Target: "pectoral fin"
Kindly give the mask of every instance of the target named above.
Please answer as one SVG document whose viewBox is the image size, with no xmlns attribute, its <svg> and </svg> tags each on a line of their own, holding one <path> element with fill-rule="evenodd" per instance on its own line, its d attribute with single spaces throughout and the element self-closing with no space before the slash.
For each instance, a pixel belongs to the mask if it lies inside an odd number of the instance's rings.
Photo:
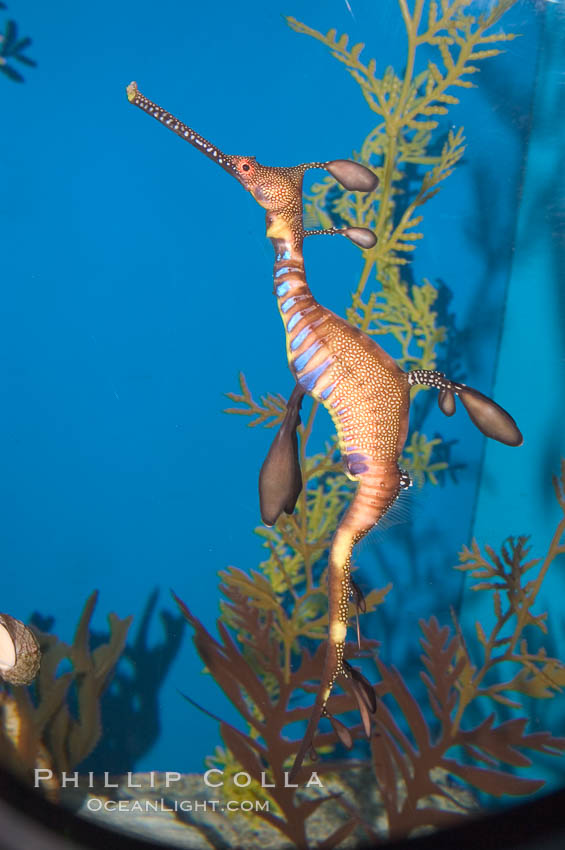
<svg viewBox="0 0 565 850">
<path fill-rule="evenodd" d="M 468 415 L 479 430 L 488 437 L 510 446 L 517 447 L 523 443 L 523 437 L 514 420 L 500 405 L 478 391 L 462 384 L 454 383 L 453 387 L 467 411 Z"/>
<path fill-rule="evenodd" d="M 300 420 L 299 412 L 304 392 L 297 384 L 287 404 L 287 412 L 272 443 L 259 475 L 259 495 L 261 516 L 265 525 L 272 526 L 284 510 L 288 514 L 292 514 L 302 487 L 302 480 L 299 461 L 297 431 Z"/>
<path fill-rule="evenodd" d="M 350 584 L 352 593 L 357 610 L 362 613 L 366 613 L 366 601 L 363 593 L 361 589 L 357 583 L 350 577 Z"/>
</svg>

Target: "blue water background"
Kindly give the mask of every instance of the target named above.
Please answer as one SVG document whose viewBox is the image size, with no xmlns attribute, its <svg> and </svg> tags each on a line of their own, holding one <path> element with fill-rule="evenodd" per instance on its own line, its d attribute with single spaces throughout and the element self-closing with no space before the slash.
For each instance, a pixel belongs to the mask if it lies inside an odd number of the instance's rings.
<svg viewBox="0 0 565 850">
<path fill-rule="evenodd" d="M 288 29 L 281 15 L 291 15 L 324 32 L 332 26 L 367 44 L 366 57 L 375 56 L 379 72 L 404 65 L 405 33 L 396 0 L 322 2 L 181 4 L 170 0 L 48 4 L 22 0 L 8 10 L 34 42 L 28 53 L 40 63 L 20 86 L 0 78 L 3 108 L 1 232 L 3 239 L 2 379 L 0 547 L 3 563 L 3 609 L 26 620 L 34 610 L 55 617 L 54 631 L 69 641 L 83 604 L 94 587 L 101 591 L 93 626 L 103 632 L 108 611 L 135 615 L 133 638 L 152 590 L 160 588 L 158 607 L 174 611 L 167 592 L 172 587 L 211 630 L 218 612 L 217 571 L 229 564 L 254 568 L 263 552 L 251 529 L 259 523 L 256 475 L 273 434 L 222 413 L 225 391 L 237 389 L 241 369 L 254 393 L 291 392 L 281 324 L 271 293 L 272 248 L 264 236 L 264 212 L 222 171 L 126 102 L 125 85 L 135 78 L 141 90 L 230 153 L 255 154 L 260 162 L 280 165 L 350 156 L 376 123 L 355 82 L 323 46 Z M 502 56 L 483 63 L 479 89 L 464 91 L 445 128 L 464 125 L 468 148 L 464 161 L 425 210 L 424 235 L 410 273 L 441 285 L 442 318 L 451 317 L 449 345 L 442 352 L 446 372 L 488 393 L 493 387 L 531 122 L 541 11 L 525 2 L 506 15 L 503 28 L 523 33 Z M 428 396 L 415 411 L 415 421 L 430 437 L 437 431 L 452 443 L 451 462 L 458 472 L 412 498 L 408 521 L 368 540 L 356 558 L 365 590 L 392 580 L 395 586 L 372 628 L 385 656 L 409 675 L 418 653 L 418 618 L 435 613 L 444 621 L 460 600 L 462 579 L 451 567 L 470 536 L 484 442 L 461 410 L 451 421 L 430 410 Z M 160 735 L 151 742 L 139 717 L 107 716 L 107 734 L 122 737 L 122 758 L 107 755 L 107 769 L 198 770 L 219 741 L 217 725 L 181 700 L 179 688 L 228 721 L 238 718 L 203 668 L 187 635 L 164 683 L 158 683 L 159 659 L 150 654 L 124 673 L 155 687 Z M 312 239 L 306 243 L 306 267 L 313 293 L 326 305 L 343 315 L 362 266 L 359 252 L 345 240 Z M 514 413 L 519 407 L 525 431 L 524 384 L 509 378 L 497 387 L 497 400 Z M 500 497 L 488 541 L 528 528 L 513 525 L 513 509 Z M 501 448 L 491 474 L 502 476 L 522 462 L 516 450 Z M 161 624 L 152 616 L 149 645 L 164 640 Z M 315 445 L 322 446 L 331 429 L 320 415 Z M 548 499 L 549 482 L 538 480 L 533 500 Z"/>
</svg>

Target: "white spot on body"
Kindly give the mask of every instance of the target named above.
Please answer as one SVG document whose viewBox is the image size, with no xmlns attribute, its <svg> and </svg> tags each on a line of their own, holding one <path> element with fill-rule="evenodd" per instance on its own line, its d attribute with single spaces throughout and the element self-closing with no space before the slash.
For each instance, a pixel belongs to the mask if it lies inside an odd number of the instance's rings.
<svg viewBox="0 0 565 850">
<path fill-rule="evenodd" d="M 330 630 L 330 638 L 332 642 L 339 643 L 344 643 L 346 638 L 347 630 L 346 624 L 338 621 L 332 624 Z"/>
</svg>

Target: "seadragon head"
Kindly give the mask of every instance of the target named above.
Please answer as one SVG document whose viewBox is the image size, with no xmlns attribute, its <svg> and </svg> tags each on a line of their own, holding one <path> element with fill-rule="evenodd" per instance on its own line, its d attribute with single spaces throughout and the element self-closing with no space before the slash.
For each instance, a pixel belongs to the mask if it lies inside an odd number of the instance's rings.
<svg viewBox="0 0 565 850">
<path fill-rule="evenodd" d="M 378 179 L 370 169 L 359 163 L 349 160 L 339 160 L 305 163 L 289 167 L 262 166 L 253 156 L 243 156 L 226 154 L 190 127 L 144 96 L 133 81 L 126 89 L 129 101 L 160 122 L 192 145 L 238 180 L 241 184 L 267 212 L 267 237 L 275 239 L 286 238 L 300 244 L 303 238 L 310 235 L 344 235 L 360 247 L 368 249 L 375 245 L 376 237 L 369 229 L 360 227 L 332 228 L 313 230 L 304 230 L 302 211 L 302 186 L 305 172 L 312 168 L 325 169 L 348 191 L 371 192 L 377 187 Z"/>
</svg>

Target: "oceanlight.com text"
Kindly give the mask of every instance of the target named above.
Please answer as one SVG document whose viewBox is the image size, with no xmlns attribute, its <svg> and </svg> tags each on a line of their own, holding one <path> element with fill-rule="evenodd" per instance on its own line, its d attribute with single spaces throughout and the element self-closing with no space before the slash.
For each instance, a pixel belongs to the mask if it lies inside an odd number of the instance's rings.
<svg viewBox="0 0 565 850">
<path fill-rule="evenodd" d="M 218 800 L 172 800 L 163 798 L 155 800 L 102 800 L 95 797 L 87 801 L 86 806 L 89 812 L 125 812 L 134 813 L 175 812 L 179 811 L 186 812 L 248 812 L 269 811 L 269 801 L 249 800 L 231 800 L 222 802 Z"/>
</svg>

